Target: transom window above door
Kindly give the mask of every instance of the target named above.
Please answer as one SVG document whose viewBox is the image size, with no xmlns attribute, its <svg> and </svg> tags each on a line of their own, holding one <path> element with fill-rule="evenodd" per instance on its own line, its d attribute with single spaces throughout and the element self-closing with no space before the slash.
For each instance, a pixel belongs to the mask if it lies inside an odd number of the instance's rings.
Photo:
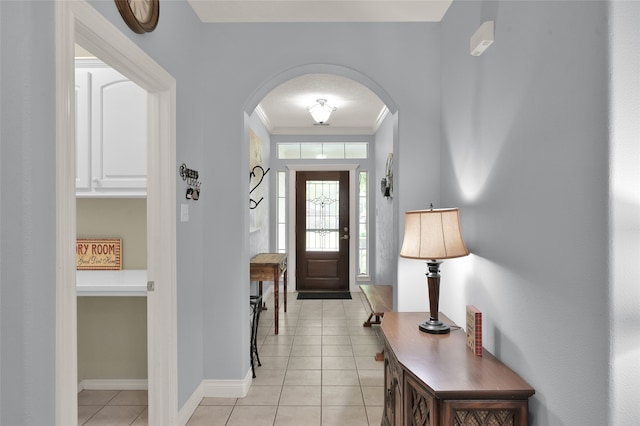
<svg viewBox="0 0 640 426">
<path fill-rule="evenodd" d="M 277 143 L 277 153 L 278 159 L 368 159 L 368 142 L 353 142 L 343 143 L 339 142 L 321 143 L 312 143 L 307 142 L 303 143 Z"/>
</svg>

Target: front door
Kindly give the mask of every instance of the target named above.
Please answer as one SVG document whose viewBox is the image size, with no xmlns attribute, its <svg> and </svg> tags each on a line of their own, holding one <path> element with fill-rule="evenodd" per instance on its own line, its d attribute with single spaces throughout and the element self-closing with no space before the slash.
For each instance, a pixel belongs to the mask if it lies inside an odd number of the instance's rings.
<svg viewBox="0 0 640 426">
<path fill-rule="evenodd" d="M 296 286 L 298 291 L 349 291 L 349 171 L 298 171 L 296 179 Z"/>
</svg>

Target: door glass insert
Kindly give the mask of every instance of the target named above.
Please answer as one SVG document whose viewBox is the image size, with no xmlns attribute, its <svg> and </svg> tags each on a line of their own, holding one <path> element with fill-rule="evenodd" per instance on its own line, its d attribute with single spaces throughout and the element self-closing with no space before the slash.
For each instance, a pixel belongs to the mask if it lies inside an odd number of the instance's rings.
<svg viewBox="0 0 640 426">
<path fill-rule="evenodd" d="M 320 181 L 309 180 L 306 184 L 306 251 L 316 251 L 335 252 L 339 251 L 339 181 L 326 180 Z"/>
</svg>

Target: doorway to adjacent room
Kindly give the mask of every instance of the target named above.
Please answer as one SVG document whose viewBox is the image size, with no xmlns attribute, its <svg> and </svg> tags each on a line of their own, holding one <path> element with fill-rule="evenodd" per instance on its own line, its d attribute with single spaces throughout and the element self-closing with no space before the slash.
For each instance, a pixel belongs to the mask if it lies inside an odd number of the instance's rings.
<svg viewBox="0 0 640 426">
<path fill-rule="evenodd" d="M 176 281 L 175 120 L 176 80 L 86 2 L 56 2 L 56 228 L 57 232 L 56 249 L 56 425 L 75 425 L 78 421 L 77 295 L 76 282 L 76 183 L 74 46 L 78 44 L 91 51 L 147 92 L 147 140 L 146 155 L 147 203 L 147 243 L 146 288 L 153 290 L 147 292 L 148 383 L 149 425 L 174 425 L 177 418 L 177 326 Z"/>
</svg>

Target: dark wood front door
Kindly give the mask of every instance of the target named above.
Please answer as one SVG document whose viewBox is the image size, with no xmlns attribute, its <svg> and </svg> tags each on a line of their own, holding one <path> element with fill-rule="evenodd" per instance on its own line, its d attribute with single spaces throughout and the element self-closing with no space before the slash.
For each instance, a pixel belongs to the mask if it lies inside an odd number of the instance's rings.
<svg viewBox="0 0 640 426">
<path fill-rule="evenodd" d="M 296 177 L 296 286 L 298 291 L 349 291 L 349 171 L 300 171 Z"/>
</svg>

